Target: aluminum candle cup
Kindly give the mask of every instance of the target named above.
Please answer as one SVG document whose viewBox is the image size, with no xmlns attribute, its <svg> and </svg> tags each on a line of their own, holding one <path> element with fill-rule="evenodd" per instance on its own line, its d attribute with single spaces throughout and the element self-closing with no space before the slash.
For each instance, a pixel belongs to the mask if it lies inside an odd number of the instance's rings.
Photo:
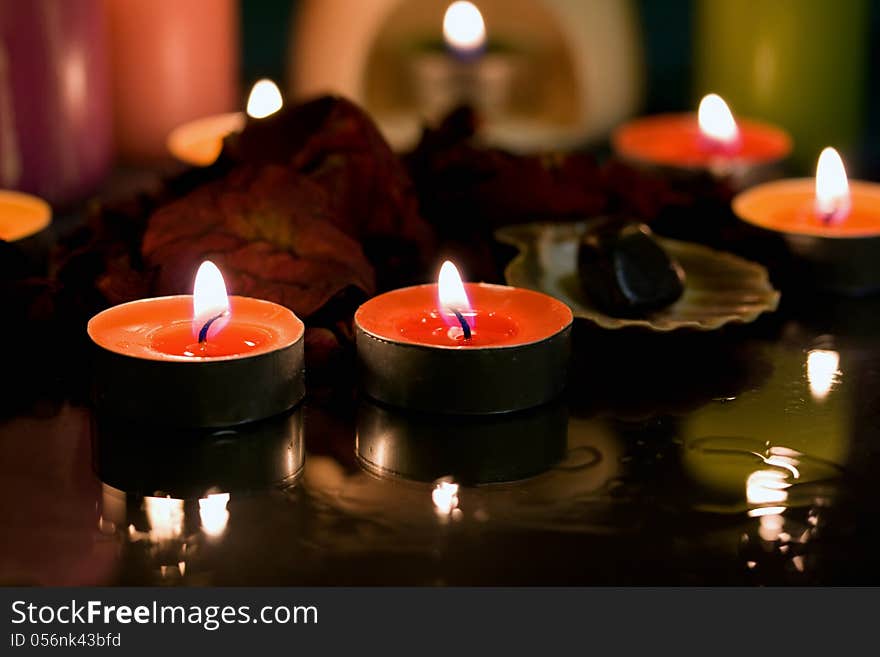
<svg viewBox="0 0 880 657">
<path fill-rule="evenodd" d="M 363 391 L 372 398 L 391 405 L 426 412 L 454 414 L 502 413 L 536 407 L 557 397 L 564 388 L 570 352 L 570 338 L 573 316 L 567 305 L 547 295 L 526 289 L 486 284 L 462 284 L 453 265 L 445 263 L 438 283 L 394 290 L 365 302 L 355 313 L 356 342 Z M 443 277 L 448 265 L 455 272 L 451 282 Z"/>
<path fill-rule="evenodd" d="M 88 324 L 88 333 L 96 348 L 94 368 L 94 399 L 99 412 L 136 419 L 150 423 L 195 427 L 215 427 L 235 425 L 276 415 L 294 407 L 304 397 L 304 325 L 288 308 L 263 300 L 234 296 L 229 298 L 229 322 L 216 336 L 208 337 L 204 352 L 192 333 L 193 295 L 181 295 L 140 300 L 113 307 L 93 317 Z"/>
<path fill-rule="evenodd" d="M 395 476 L 420 481 L 431 481 L 450 475 L 463 484 L 470 485 L 515 481 L 536 475 L 549 469 L 564 458 L 567 445 L 567 410 L 561 402 L 550 403 L 534 409 L 501 415 L 481 416 L 456 416 L 403 412 L 365 400 L 359 409 L 356 445 L 358 458 L 367 469 L 379 475 Z"/>
<path fill-rule="evenodd" d="M 159 492 L 175 497 L 186 498 L 202 496 L 211 488 L 227 492 L 244 492 L 293 483 L 301 473 L 304 461 L 302 405 L 293 410 L 267 419 L 233 428 L 205 429 L 155 428 L 136 421 L 98 415 L 92 426 L 92 451 L 95 469 L 103 483 L 132 494 L 153 495 Z"/>
</svg>

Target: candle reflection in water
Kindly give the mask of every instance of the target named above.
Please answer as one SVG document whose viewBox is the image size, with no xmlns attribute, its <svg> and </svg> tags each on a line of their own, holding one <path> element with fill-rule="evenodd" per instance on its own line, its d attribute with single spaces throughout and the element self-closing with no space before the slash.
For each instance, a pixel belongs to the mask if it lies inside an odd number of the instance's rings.
<svg viewBox="0 0 880 657">
<path fill-rule="evenodd" d="M 839 381 L 841 373 L 839 367 L 840 359 L 838 351 L 822 349 L 814 349 L 809 351 L 807 358 L 807 377 L 811 393 L 814 399 L 819 402 L 825 400 L 833 388 Z"/>
<path fill-rule="evenodd" d="M 817 163 L 817 168 L 815 186 L 815 211 L 821 217 L 827 217 L 829 221 L 838 222 L 846 218 L 851 208 L 851 203 L 848 179 L 843 162 L 838 152 L 834 148 L 826 147 L 821 153 Z"/>
<path fill-rule="evenodd" d="M 248 97 L 246 112 L 249 117 L 257 119 L 265 118 L 275 113 L 281 109 L 283 105 L 283 100 L 278 86 L 271 80 L 264 78 L 255 83 Z"/>
<path fill-rule="evenodd" d="M 208 536 L 215 538 L 222 536 L 226 529 L 229 520 L 230 514 L 227 507 L 230 497 L 230 493 L 212 493 L 199 500 L 199 513 L 201 521 L 202 529 Z"/>
<path fill-rule="evenodd" d="M 443 34 L 444 40 L 450 50 L 454 53 L 465 55 L 473 53 L 482 49 L 486 40 L 485 22 L 479 10 L 473 3 L 462 0 L 458 0 L 450 5 L 445 12 L 443 22 Z"/>
<path fill-rule="evenodd" d="M 175 578 L 201 577 L 213 568 L 213 555 L 228 545 L 231 517 L 231 501 L 240 495 L 271 488 L 292 486 L 301 473 L 305 455 L 302 437 L 302 408 L 253 424 L 220 429 L 165 429 L 158 435 L 154 428 L 100 416 L 94 424 L 93 444 L 96 469 L 102 480 L 102 501 L 98 523 L 101 533 L 119 540 L 134 562 L 144 564 L 147 572 L 135 576 L 166 583 Z"/>
<path fill-rule="evenodd" d="M 808 567 L 814 551 L 811 545 L 816 536 L 821 512 L 830 502 L 835 491 L 832 483 L 833 475 L 831 470 L 821 473 L 812 472 L 809 476 L 802 478 L 802 470 L 808 471 L 816 466 L 808 457 L 796 451 L 775 446 L 760 456 L 767 467 L 751 472 L 746 481 L 746 494 L 750 517 L 757 518 L 758 526 L 741 536 L 741 552 L 748 568 L 765 583 L 785 583 L 808 575 Z"/>
</svg>

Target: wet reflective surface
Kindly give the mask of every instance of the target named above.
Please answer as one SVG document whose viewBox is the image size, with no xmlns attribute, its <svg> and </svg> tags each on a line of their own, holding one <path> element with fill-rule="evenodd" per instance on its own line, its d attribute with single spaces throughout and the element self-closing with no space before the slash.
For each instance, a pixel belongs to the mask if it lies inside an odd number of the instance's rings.
<svg viewBox="0 0 880 657">
<path fill-rule="evenodd" d="M 95 417 L 83 406 L 34 400 L 28 411 L 0 421 L 0 509 L 4 538 L 0 553 L 0 580 L 5 584 L 417 584 L 859 584 L 880 582 L 875 545 L 880 534 L 877 477 L 880 470 L 880 309 L 879 299 L 847 300 L 807 295 L 754 324 L 715 334 L 650 335 L 576 328 L 572 379 L 564 401 L 523 415 L 469 422 L 404 414 L 366 401 L 327 405 L 313 398 L 293 413 L 248 427 L 197 434 L 156 429 Z"/>
</svg>

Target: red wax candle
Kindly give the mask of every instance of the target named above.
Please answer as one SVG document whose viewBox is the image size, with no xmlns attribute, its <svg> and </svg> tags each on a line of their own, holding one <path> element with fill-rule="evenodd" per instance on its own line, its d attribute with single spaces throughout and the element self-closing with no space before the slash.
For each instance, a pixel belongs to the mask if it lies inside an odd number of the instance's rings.
<svg viewBox="0 0 880 657">
<path fill-rule="evenodd" d="M 197 276 L 194 294 L 145 299 L 112 307 L 91 318 L 87 332 L 97 348 L 96 402 L 103 411 L 124 416 L 143 416 L 155 422 L 196 426 L 225 426 L 258 419 L 290 409 L 304 394 L 303 346 L 304 324 L 287 308 L 265 300 L 227 295 L 218 270 L 209 263 L 204 263 Z M 216 277 L 200 288 L 200 279 L 209 264 Z"/>
<path fill-rule="evenodd" d="M 613 150 L 622 158 L 638 164 L 684 170 L 708 170 L 718 174 L 739 174 L 760 167 L 777 164 L 788 157 L 792 149 L 791 138 L 784 130 L 769 124 L 747 119 L 734 119 L 721 99 L 714 95 L 705 97 L 698 114 L 665 114 L 637 119 L 626 124 L 615 131 L 612 137 Z M 707 105 L 706 100 L 718 100 Z"/>
<path fill-rule="evenodd" d="M 555 334 L 571 323 L 571 311 L 565 304 L 544 294 L 525 289 L 494 285 L 468 283 L 463 285 L 473 309 L 462 314 L 472 329 L 471 339 L 465 339 L 459 323 L 438 308 L 438 284 L 430 284 L 400 289 L 379 296 L 361 306 L 356 315 L 356 320 L 362 328 L 379 337 L 407 344 L 456 349 L 500 348 L 526 344 L 542 340 Z"/>
<path fill-rule="evenodd" d="M 812 265 L 819 284 L 824 287 L 850 293 L 862 293 L 880 289 L 880 184 L 862 181 L 848 181 L 840 156 L 832 149 L 825 149 L 820 157 L 816 178 L 780 180 L 759 185 L 736 196 L 733 201 L 733 209 L 740 219 L 759 228 L 782 235 L 795 254 Z"/>
<path fill-rule="evenodd" d="M 555 397 L 563 389 L 570 345 L 571 311 L 565 304 L 547 295 L 526 289 L 484 284 L 462 284 L 455 271 L 454 291 L 445 290 L 442 272 L 440 283 L 403 288 L 375 297 L 361 306 L 355 314 L 358 352 L 365 392 L 380 401 L 417 410 L 461 414 L 505 412 L 539 405 Z"/>
<path fill-rule="evenodd" d="M 277 350 L 301 338 L 304 332 L 304 325 L 289 309 L 274 303 L 254 298 L 233 296 L 229 298 L 230 322 L 219 332 L 202 343 L 193 337 L 192 321 L 193 295 L 180 295 L 140 300 L 116 306 L 96 315 L 89 323 L 88 332 L 93 341 L 105 349 L 129 357 L 160 361 L 195 363 L 208 360 L 247 358 Z"/>
</svg>

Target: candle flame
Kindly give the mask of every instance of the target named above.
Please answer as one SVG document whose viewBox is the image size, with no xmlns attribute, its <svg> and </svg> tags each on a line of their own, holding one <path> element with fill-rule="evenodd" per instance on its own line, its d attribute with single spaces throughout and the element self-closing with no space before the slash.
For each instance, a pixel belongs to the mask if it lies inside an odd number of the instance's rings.
<svg viewBox="0 0 880 657">
<path fill-rule="evenodd" d="M 839 365 L 839 353 L 833 350 L 816 349 L 809 351 L 807 358 L 807 378 L 812 396 L 817 401 L 821 401 L 826 398 L 836 383 L 840 374 Z"/>
<path fill-rule="evenodd" d="M 817 163 L 815 197 L 815 207 L 817 214 L 824 218 L 831 220 L 841 220 L 848 215 L 850 208 L 850 194 L 847 176 L 843 162 L 839 154 L 834 148 L 826 147 L 821 153 Z"/>
<path fill-rule="evenodd" d="M 484 20 L 480 11 L 473 3 L 462 0 L 451 3 L 445 13 L 443 21 L 443 33 L 446 44 L 453 50 L 465 53 L 476 51 L 483 47 L 486 40 L 486 32 Z"/>
<path fill-rule="evenodd" d="M 228 322 L 229 310 L 229 302 L 225 283 L 220 271 L 212 261 L 204 261 L 199 268 L 195 278 L 193 294 L 193 317 L 192 328 L 194 337 L 198 340 L 200 333 L 207 323 L 211 322 L 205 338 L 210 339 L 218 334 Z"/>
<path fill-rule="evenodd" d="M 472 308 L 460 275 L 456 267 L 452 262 L 447 260 L 442 264 L 438 278 L 438 296 L 440 310 L 451 319 L 450 324 L 458 324 L 455 316 L 456 312 L 466 315 L 472 314 Z"/>
<path fill-rule="evenodd" d="M 739 138 L 739 129 L 727 104 L 719 95 L 712 93 L 705 96 L 700 102 L 698 112 L 698 124 L 702 134 L 713 141 L 725 146 L 735 145 Z"/>
<path fill-rule="evenodd" d="M 272 80 L 264 78 L 256 82 L 252 88 L 247 103 L 247 115 L 253 118 L 261 119 L 269 116 L 280 110 L 283 105 L 283 101 L 279 88 Z"/>
</svg>

